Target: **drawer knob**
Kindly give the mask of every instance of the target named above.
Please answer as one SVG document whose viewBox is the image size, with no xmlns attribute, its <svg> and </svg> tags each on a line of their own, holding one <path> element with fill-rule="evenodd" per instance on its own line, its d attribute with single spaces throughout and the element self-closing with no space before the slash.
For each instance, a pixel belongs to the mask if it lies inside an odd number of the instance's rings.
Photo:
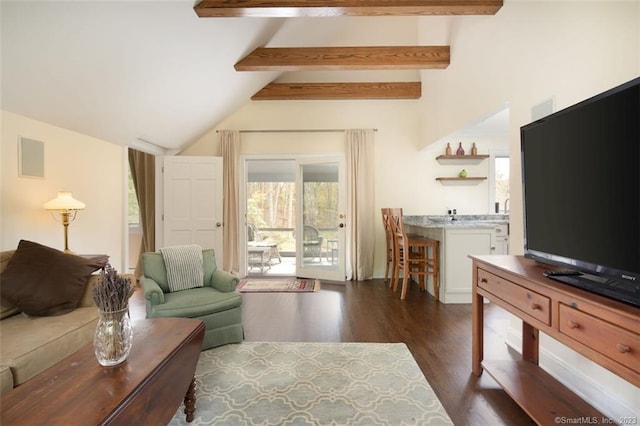
<svg viewBox="0 0 640 426">
<path fill-rule="evenodd" d="M 577 329 L 579 328 L 579 324 L 577 322 L 573 321 L 569 321 L 568 326 L 572 329 Z"/>
<path fill-rule="evenodd" d="M 536 303 L 532 303 L 531 305 L 531 309 L 534 310 L 541 310 L 541 306 L 540 305 Z"/>
<path fill-rule="evenodd" d="M 489 281 L 485 278 L 481 278 L 480 282 L 482 283 L 486 283 Z"/>
<path fill-rule="evenodd" d="M 629 346 L 628 346 L 624 344 L 619 343 L 615 345 L 617 349 L 620 353 L 628 353 L 631 351 Z"/>
</svg>

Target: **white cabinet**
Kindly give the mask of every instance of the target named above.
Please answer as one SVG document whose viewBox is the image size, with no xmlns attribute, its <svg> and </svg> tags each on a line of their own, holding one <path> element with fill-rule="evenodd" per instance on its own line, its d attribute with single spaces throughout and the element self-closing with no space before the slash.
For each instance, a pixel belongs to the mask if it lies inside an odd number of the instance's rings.
<svg viewBox="0 0 640 426">
<path fill-rule="evenodd" d="M 444 303 L 472 303 L 472 262 L 468 255 L 483 255 L 492 254 L 492 243 L 494 231 L 490 228 L 465 228 L 455 229 L 447 228 L 444 233 L 444 252 L 441 258 L 441 273 L 440 300 Z"/>
<path fill-rule="evenodd" d="M 493 239 L 492 250 L 491 254 L 500 255 L 505 255 L 509 254 L 508 252 L 509 242 L 509 238 L 508 225 L 499 225 L 494 228 L 492 237 Z"/>
<path fill-rule="evenodd" d="M 440 240 L 440 289 L 439 293 L 440 301 L 445 304 L 466 303 L 472 303 L 472 262 L 468 255 L 508 254 L 508 224 L 504 225 L 472 227 L 468 226 L 460 227 L 449 226 L 435 227 L 408 226 L 406 231 L 435 239 Z M 433 287 L 430 279 L 427 288 L 429 292 L 433 295 Z"/>
</svg>

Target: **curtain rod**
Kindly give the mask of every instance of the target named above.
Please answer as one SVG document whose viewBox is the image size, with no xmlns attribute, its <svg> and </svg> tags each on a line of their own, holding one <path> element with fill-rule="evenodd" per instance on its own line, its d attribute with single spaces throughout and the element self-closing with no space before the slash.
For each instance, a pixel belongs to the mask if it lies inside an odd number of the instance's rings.
<svg viewBox="0 0 640 426">
<path fill-rule="evenodd" d="M 342 132 L 349 129 L 273 129 L 275 130 L 267 129 L 262 129 L 258 130 L 239 130 L 240 133 L 319 133 Z M 375 128 L 373 130 L 375 133 L 379 130 Z M 216 130 L 217 134 L 220 130 Z"/>
</svg>

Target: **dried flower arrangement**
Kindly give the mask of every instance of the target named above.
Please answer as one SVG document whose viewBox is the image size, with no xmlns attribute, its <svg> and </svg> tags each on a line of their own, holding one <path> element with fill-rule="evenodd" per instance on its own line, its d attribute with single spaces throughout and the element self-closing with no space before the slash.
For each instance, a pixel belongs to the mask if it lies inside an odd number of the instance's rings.
<svg viewBox="0 0 640 426">
<path fill-rule="evenodd" d="M 104 366 L 110 366 L 117 365 L 127 359 L 132 343 L 132 332 L 130 320 L 128 316 L 128 300 L 133 291 L 130 279 L 121 275 L 108 263 L 100 273 L 100 277 L 92 292 L 93 300 L 100 311 L 100 315 L 94 335 L 94 351 L 100 364 Z"/>
<path fill-rule="evenodd" d="M 99 309 L 104 312 L 113 312 L 122 310 L 127 308 L 129 298 L 133 292 L 130 279 L 118 274 L 117 270 L 113 268 L 109 263 L 102 270 L 98 282 L 93 289 L 92 295 L 94 302 Z"/>
</svg>

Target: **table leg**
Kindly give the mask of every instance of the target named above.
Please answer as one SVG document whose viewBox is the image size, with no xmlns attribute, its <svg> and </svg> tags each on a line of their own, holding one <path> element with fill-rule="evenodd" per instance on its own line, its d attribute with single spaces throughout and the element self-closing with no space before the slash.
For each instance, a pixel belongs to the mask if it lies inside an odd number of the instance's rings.
<svg viewBox="0 0 640 426">
<path fill-rule="evenodd" d="M 472 302 L 472 373 L 478 376 L 482 374 L 483 369 L 481 364 L 483 359 L 483 339 L 484 305 L 483 297 L 477 293 L 475 271 L 474 269 L 474 278 Z"/>
<path fill-rule="evenodd" d="M 191 382 L 184 399 L 185 410 L 184 411 L 186 415 L 186 422 L 192 422 L 194 418 L 195 406 L 196 400 L 196 396 L 195 392 L 196 388 L 195 376 Z"/>
<path fill-rule="evenodd" d="M 523 349 L 522 356 L 524 360 L 531 361 L 537 365 L 539 361 L 539 346 L 538 341 L 539 337 L 539 333 L 538 329 L 523 321 L 522 326 L 522 341 Z"/>
</svg>

